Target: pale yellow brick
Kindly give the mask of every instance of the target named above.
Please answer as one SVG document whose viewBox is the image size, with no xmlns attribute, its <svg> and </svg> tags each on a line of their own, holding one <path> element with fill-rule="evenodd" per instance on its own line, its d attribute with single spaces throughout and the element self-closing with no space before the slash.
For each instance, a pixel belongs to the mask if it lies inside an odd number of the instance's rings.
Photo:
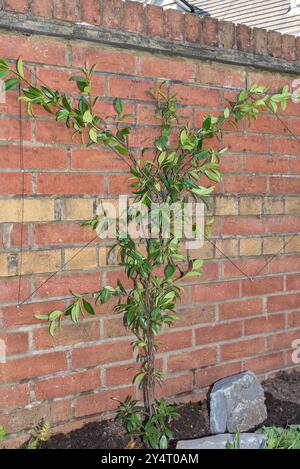
<svg viewBox="0 0 300 469">
<path fill-rule="evenodd" d="M 260 215 L 262 212 L 262 200 L 261 198 L 253 197 L 242 197 L 240 200 L 240 214 L 243 215 Z"/>
<path fill-rule="evenodd" d="M 105 267 L 109 265 L 118 265 L 120 261 L 120 253 L 118 249 L 116 248 L 112 249 L 112 247 L 101 247 L 99 250 L 99 263 L 100 267 Z"/>
<path fill-rule="evenodd" d="M 216 199 L 216 203 L 215 214 L 218 215 L 237 215 L 238 213 L 238 200 L 237 198 L 229 197 L 217 197 Z"/>
<path fill-rule="evenodd" d="M 189 253 L 191 258 L 207 259 L 212 258 L 214 254 L 214 249 L 213 245 L 209 242 L 208 241 L 204 241 L 204 243 L 202 247 L 201 248 L 193 249 L 189 249 Z"/>
<path fill-rule="evenodd" d="M 50 199 L 24 199 L 24 222 L 45 221 L 55 221 L 54 206 L 54 200 Z M 23 206 L 21 199 L 2 199 L 0 202 L 0 222 L 21 222 L 22 218 L 22 214 Z"/>
<path fill-rule="evenodd" d="M 285 238 L 285 243 L 287 243 L 285 247 L 285 252 L 287 253 L 296 252 L 300 252 L 300 236 L 291 237 L 293 236 Z"/>
<path fill-rule="evenodd" d="M 64 267 L 66 271 L 67 270 L 86 270 L 93 269 L 97 267 L 97 252 L 95 247 L 91 247 L 89 248 L 85 248 L 82 250 L 79 248 L 65 249 L 65 264 L 68 264 Z"/>
<path fill-rule="evenodd" d="M 63 199 L 61 203 L 61 215 L 63 220 L 82 220 L 91 219 L 93 216 L 93 205 L 94 199 L 82 199 L 76 198 L 78 199 Z"/>
<path fill-rule="evenodd" d="M 263 254 L 275 254 L 282 250 L 283 250 L 283 245 L 284 243 L 283 238 L 277 237 L 267 237 L 269 238 L 264 238 L 263 243 Z"/>
<path fill-rule="evenodd" d="M 238 240 L 234 239 L 226 239 L 224 240 L 218 240 L 216 243 L 216 257 L 222 257 L 226 256 L 230 257 L 234 257 L 238 256 Z"/>
<path fill-rule="evenodd" d="M 285 213 L 288 214 L 296 214 L 300 215 L 300 197 L 287 197 L 285 201 Z"/>
<path fill-rule="evenodd" d="M 279 214 L 283 213 L 283 201 L 281 198 L 277 197 L 266 197 L 264 201 L 265 213 L 268 214 Z"/>
<path fill-rule="evenodd" d="M 240 255 L 243 256 L 254 256 L 259 255 L 261 254 L 261 250 L 262 240 L 259 238 L 249 238 L 245 239 L 240 239 Z"/>
<path fill-rule="evenodd" d="M 61 268 L 61 250 L 46 250 L 44 251 L 32 251 L 23 253 L 22 264 L 22 273 L 23 275 L 35 273 L 45 273 L 47 272 L 52 273 Z M 19 257 L 19 263 L 20 261 L 20 255 Z"/>
</svg>

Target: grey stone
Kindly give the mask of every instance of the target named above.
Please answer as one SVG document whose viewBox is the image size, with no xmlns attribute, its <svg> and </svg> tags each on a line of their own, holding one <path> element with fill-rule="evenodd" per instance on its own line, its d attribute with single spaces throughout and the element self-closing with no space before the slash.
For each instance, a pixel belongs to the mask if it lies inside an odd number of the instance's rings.
<svg viewBox="0 0 300 469">
<path fill-rule="evenodd" d="M 229 433 L 225 433 L 203 438 L 191 440 L 182 440 L 177 443 L 176 449 L 227 449 L 228 442 L 234 442 L 235 436 Z M 265 435 L 248 433 L 240 433 L 240 449 L 265 449 L 267 440 Z"/>
<path fill-rule="evenodd" d="M 210 427 L 211 433 L 222 433 L 227 432 L 234 433 L 238 430 L 244 432 L 262 423 L 267 417 L 267 412 L 265 404 L 265 400 L 264 391 L 262 387 L 254 373 L 250 371 L 246 371 L 220 380 L 215 383 L 210 394 Z"/>
</svg>

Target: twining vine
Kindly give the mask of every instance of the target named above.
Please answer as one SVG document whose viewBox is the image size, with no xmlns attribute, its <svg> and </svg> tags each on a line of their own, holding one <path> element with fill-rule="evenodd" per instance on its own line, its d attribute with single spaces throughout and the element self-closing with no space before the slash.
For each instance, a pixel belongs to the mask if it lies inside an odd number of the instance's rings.
<svg viewBox="0 0 300 469">
<path fill-rule="evenodd" d="M 122 100 L 115 98 L 115 114 L 105 121 L 95 113 L 95 105 L 99 98 L 93 96 L 92 81 L 95 67 L 84 67 L 80 76 L 73 76 L 69 79 L 76 82 L 80 95 L 76 101 L 65 94 L 45 86 L 38 87 L 25 78 L 23 61 L 19 59 L 14 70 L 4 59 L 0 59 L 0 79 L 5 79 L 5 87 L 7 91 L 19 86 L 21 91 L 20 99 L 27 104 L 28 115 L 34 117 L 34 106 L 40 106 L 58 121 L 62 121 L 72 133 L 72 137 L 79 135 L 83 144 L 90 146 L 102 144 L 117 153 L 119 158 L 127 164 L 131 174 L 134 202 L 150 210 L 154 203 L 161 205 L 183 204 L 189 200 L 206 202 L 214 188 L 214 184 L 221 181 L 220 162 L 225 149 L 213 150 L 208 143 L 213 137 L 221 137 L 225 123 L 236 126 L 237 122 L 247 117 L 249 122 L 257 118 L 260 112 L 271 110 L 276 113 L 278 104 L 283 110 L 291 96 L 286 85 L 279 94 L 268 94 L 266 87 L 254 85 L 248 90 L 241 91 L 236 99 L 229 102 L 218 118 L 210 115 L 204 117 L 201 128 L 196 129 L 186 126 L 178 131 L 178 124 L 176 109 L 176 96 L 170 94 L 165 83 L 148 91 L 157 104 L 156 116 L 161 123 L 160 136 L 153 142 L 152 159 L 144 158 L 144 150 L 139 158 L 130 148 L 129 139 L 132 129 L 124 122 L 129 115 L 125 112 Z M 157 237 L 133 239 L 117 226 L 115 248 L 120 256 L 120 262 L 132 284 L 131 288 L 125 288 L 119 279 L 114 286 L 106 286 L 92 294 L 94 302 L 107 303 L 113 296 L 118 298 L 114 311 L 119 314 L 123 314 L 124 324 L 136 337 L 133 343 L 140 369 L 133 380 L 143 391 L 144 402 L 143 406 L 130 396 L 123 402 L 119 402 L 118 418 L 122 421 L 131 436 L 141 438 L 144 444 L 156 448 L 166 448 L 172 434 L 168 426 L 171 419 L 178 414 L 178 410 L 163 399 L 157 400 L 155 396 L 155 385 L 163 383 L 163 373 L 157 368 L 155 359 L 157 348 L 155 338 L 165 326 L 169 326 L 178 320 L 175 309 L 176 304 L 180 298 L 184 280 L 189 277 L 201 275 L 203 260 L 191 258 L 181 252 L 181 241 L 176 235 L 174 218 L 168 239 L 164 237 L 164 212 L 158 208 Z M 73 301 L 64 311 L 55 310 L 46 315 L 37 315 L 39 319 L 48 321 L 51 336 L 65 317 L 70 317 L 75 324 L 85 312 L 91 315 L 95 314 L 93 303 L 87 295 L 72 293 Z M 140 210 L 126 213 L 127 223 L 139 223 L 150 232 L 153 228 L 145 219 Z M 101 215 L 83 223 L 101 231 Z M 170 145 L 170 136 L 173 131 L 178 132 L 176 145 Z M 210 234 L 212 222 L 210 218 L 206 222 L 206 237 Z M 197 227 L 192 225 L 196 233 Z"/>
</svg>

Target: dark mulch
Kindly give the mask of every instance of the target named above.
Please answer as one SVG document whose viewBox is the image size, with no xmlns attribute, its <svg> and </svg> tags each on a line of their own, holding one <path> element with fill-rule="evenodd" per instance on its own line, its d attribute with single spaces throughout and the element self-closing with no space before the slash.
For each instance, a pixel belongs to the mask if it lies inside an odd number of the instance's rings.
<svg viewBox="0 0 300 469">
<path fill-rule="evenodd" d="M 288 424 L 300 424 L 300 372 L 295 372 L 291 373 L 281 372 L 274 378 L 263 383 L 266 394 L 266 402 L 268 413 L 268 419 L 262 424 L 269 426 L 273 425 L 280 426 L 285 426 Z M 118 449 L 126 448 L 130 440 L 128 436 L 121 425 L 115 423 L 111 420 L 106 420 L 87 424 L 78 430 L 73 431 L 68 434 L 59 434 L 54 436 L 47 442 L 43 444 L 42 448 L 57 449 Z M 189 439 L 204 436 L 209 434 L 209 415 L 206 401 L 201 403 L 191 403 L 182 405 L 180 412 L 180 416 L 172 422 L 171 427 L 175 439 L 171 443 L 170 447 L 175 447 L 176 440 L 181 439 Z"/>
</svg>

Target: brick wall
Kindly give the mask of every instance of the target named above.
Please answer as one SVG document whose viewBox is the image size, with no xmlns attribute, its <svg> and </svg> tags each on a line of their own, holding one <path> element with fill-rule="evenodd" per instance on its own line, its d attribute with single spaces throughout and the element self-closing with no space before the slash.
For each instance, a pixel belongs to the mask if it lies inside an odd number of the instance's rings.
<svg viewBox="0 0 300 469">
<path fill-rule="evenodd" d="M 40 287 L 27 303 L 17 310 L 22 208 L 22 176 L 20 172 L 19 111 L 16 93 L 9 93 L 7 102 L 0 104 L 0 184 L 1 190 L 0 213 L 0 338 L 6 342 L 7 362 L 0 365 L 0 424 L 6 427 L 11 436 L 7 444 L 15 445 L 24 439 L 25 431 L 45 416 L 59 429 L 67 429 L 114 410 L 110 396 L 124 397 L 130 392 L 136 392 L 131 385 L 133 358 L 130 340 L 120 318 L 112 314 L 112 304 L 98 307 L 97 316 L 85 320 L 77 327 L 65 321 L 63 332 L 51 339 L 46 326 L 33 317 L 66 306 L 71 290 L 81 292 L 93 290 L 123 274 L 118 267 L 107 264 L 107 248 L 104 242 L 94 242 L 48 282 L 41 286 L 51 273 L 56 271 L 93 237 L 93 232 L 80 227 L 80 221 L 92 216 L 99 198 L 111 199 L 128 192 L 126 168 L 109 151 L 84 148 L 71 140 L 63 125 L 53 122 L 46 113 L 38 112 L 36 120 L 29 118 L 23 108 L 23 125 L 25 182 L 23 275 L 21 285 L 21 300 Z M 207 260 L 202 279 L 187 281 L 179 311 L 181 322 L 162 334 L 158 360 L 166 375 L 166 382 L 158 394 L 182 399 L 198 399 L 215 379 L 250 368 L 262 378 L 278 370 L 293 368 L 291 342 L 300 336 L 300 235 L 293 238 L 275 260 L 271 259 L 299 229 L 299 143 L 286 128 L 300 136 L 299 105 L 290 104 L 279 118 L 266 114 L 249 128 L 245 123 L 225 133 L 222 144 L 230 147 L 222 164 L 224 176 L 211 203 L 215 217 L 213 244 L 207 243 L 197 254 Z M 118 0 L 100 1 L 8 1 L 2 1 L 5 11 L 1 17 L 14 21 L 19 32 L 9 32 L 0 20 L 0 56 L 14 62 L 20 54 L 26 62 L 30 73 L 60 90 L 77 91 L 68 78 L 87 60 L 98 65 L 95 80 L 95 93 L 102 97 L 98 112 L 104 116 L 110 114 L 115 96 L 124 97 L 126 110 L 136 116 L 130 120 L 136 129 L 131 142 L 137 153 L 152 142 L 158 130 L 154 114 L 154 104 L 144 90 L 164 79 L 178 98 L 181 124 L 200 125 L 203 114 L 218 112 L 229 98 L 251 83 L 265 84 L 275 91 L 295 78 L 295 74 L 285 74 L 299 67 L 299 38 L 247 28 L 196 16 Z M 78 30 L 109 31 L 111 41 L 73 39 L 65 34 L 22 34 L 34 16 L 37 29 L 40 23 L 61 28 L 80 21 L 94 26 L 81 25 Z M 120 48 L 113 46 L 115 30 L 128 34 L 128 42 L 140 34 L 140 46 Z M 173 43 L 171 54 L 159 54 L 159 45 L 164 48 L 168 41 Z M 182 52 L 175 54 L 182 44 L 191 48 L 194 58 Z M 209 52 L 217 59 L 211 62 L 201 58 Z M 226 55 L 226 62 L 240 61 L 241 66 L 221 63 Z M 251 282 L 244 273 L 255 278 Z M 245 66 L 250 60 L 254 67 Z"/>
</svg>

